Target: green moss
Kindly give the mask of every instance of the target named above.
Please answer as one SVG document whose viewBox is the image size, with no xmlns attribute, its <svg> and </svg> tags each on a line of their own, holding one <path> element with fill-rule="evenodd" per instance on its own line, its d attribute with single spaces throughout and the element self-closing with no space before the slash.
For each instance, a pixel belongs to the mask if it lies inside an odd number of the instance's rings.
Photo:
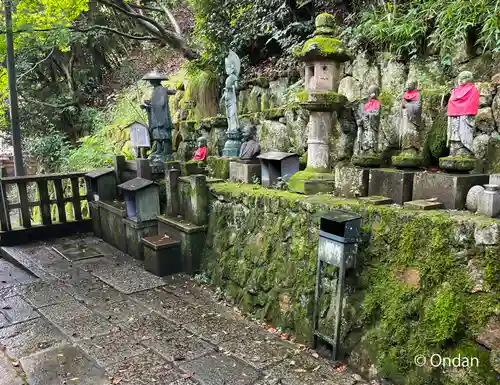
<svg viewBox="0 0 500 385">
<path fill-rule="evenodd" d="M 391 90 L 386 89 L 382 89 L 380 93 L 379 98 L 381 105 L 382 111 L 390 111 L 394 105 L 395 101 L 395 98 L 392 93 Z"/>
<path fill-rule="evenodd" d="M 446 140 L 447 142 L 447 118 L 443 113 L 443 116 L 435 118 L 431 127 L 428 133 L 426 142 L 426 146 L 433 157 L 437 159 L 446 155 L 447 153 Z"/>
<path fill-rule="evenodd" d="M 217 76 L 211 72 L 205 71 L 196 71 L 188 75 L 186 90 L 183 99 L 183 104 L 184 108 L 191 106 L 192 110 L 188 117 L 190 119 L 198 120 L 203 118 L 215 116 L 217 112 Z"/>
<path fill-rule="evenodd" d="M 207 159 L 208 167 L 210 176 L 221 179 L 229 179 L 229 165 L 230 161 L 236 160 L 233 158 L 229 158 L 214 156 L 208 156 Z"/>
<path fill-rule="evenodd" d="M 350 52 L 346 49 L 341 41 L 334 38 L 323 36 L 316 36 L 306 41 L 302 48 L 294 50 L 293 54 L 300 58 L 306 58 L 316 56 L 327 58 L 333 58 L 342 61 L 347 61 L 351 56 Z"/>
<path fill-rule="evenodd" d="M 302 90 L 296 94 L 296 98 L 300 103 L 304 102 L 308 100 L 308 92 L 306 90 Z"/>
<path fill-rule="evenodd" d="M 476 165 L 476 161 L 474 158 L 460 157 L 444 157 L 439 159 L 439 165 L 441 169 L 452 171 L 461 172 L 470 171 L 474 169 Z"/>
</svg>

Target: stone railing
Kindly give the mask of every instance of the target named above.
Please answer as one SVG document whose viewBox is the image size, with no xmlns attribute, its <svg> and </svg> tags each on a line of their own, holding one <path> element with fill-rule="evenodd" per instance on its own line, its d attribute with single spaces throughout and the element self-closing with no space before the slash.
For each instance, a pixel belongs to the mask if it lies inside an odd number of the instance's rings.
<svg viewBox="0 0 500 385">
<path fill-rule="evenodd" d="M 84 180 L 85 172 L 72 172 L 74 173 L 35 175 L 16 177 L 5 177 L 0 179 L 0 227 L 2 231 L 0 235 L 0 241 L 1 245 L 23 243 L 52 236 L 61 236 L 81 231 L 87 231 L 91 229 L 88 210 L 86 204 L 92 197 L 88 196 Z"/>
</svg>

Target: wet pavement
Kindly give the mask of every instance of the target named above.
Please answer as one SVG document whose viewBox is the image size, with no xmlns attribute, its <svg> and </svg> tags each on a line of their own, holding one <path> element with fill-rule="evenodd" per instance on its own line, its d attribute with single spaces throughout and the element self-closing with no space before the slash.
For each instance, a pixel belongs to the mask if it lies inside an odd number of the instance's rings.
<svg viewBox="0 0 500 385">
<path fill-rule="evenodd" d="M 366 384 L 360 377 L 344 367 L 322 359 L 302 346 L 281 339 L 261 326 L 242 317 L 237 311 L 221 302 L 211 290 L 182 275 L 159 278 L 145 271 L 140 263 L 91 235 L 60 239 L 55 242 L 2 248 L 6 259 L 0 260 L 0 385 L 78 385 L 124 384 L 137 385 L 155 384 L 168 385 L 343 385 Z"/>
</svg>

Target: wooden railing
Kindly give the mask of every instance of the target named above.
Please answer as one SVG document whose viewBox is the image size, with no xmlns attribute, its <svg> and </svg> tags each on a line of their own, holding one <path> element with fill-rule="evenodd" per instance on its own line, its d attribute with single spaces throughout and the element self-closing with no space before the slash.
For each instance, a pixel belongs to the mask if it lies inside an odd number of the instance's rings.
<svg viewBox="0 0 500 385">
<path fill-rule="evenodd" d="M 74 173 L 58 174 L 34 175 L 15 177 L 6 177 L 0 178 L 0 227 L 3 232 L 9 232 L 18 229 L 29 229 L 38 225 L 48 226 L 54 224 L 63 224 L 71 222 L 80 222 L 86 219 L 82 213 L 82 203 L 92 199 L 88 193 L 89 189 L 85 184 L 85 172 L 72 172 Z M 67 214 L 67 202 L 72 207 L 70 219 Z M 19 226 L 15 225 L 16 214 L 18 210 Z M 86 193 L 81 194 L 81 187 Z M 38 222 L 35 217 L 41 218 Z"/>
</svg>

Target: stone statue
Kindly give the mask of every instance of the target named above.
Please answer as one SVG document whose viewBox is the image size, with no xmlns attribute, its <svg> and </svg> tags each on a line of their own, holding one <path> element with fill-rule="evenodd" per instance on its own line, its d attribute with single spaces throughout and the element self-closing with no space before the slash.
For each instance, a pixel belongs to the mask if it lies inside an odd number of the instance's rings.
<svg viewBox="0 0 500 385">
<path fill-rule="evenodd" d="M 407 90 L 403 95 L 401 107 L 401 121 L 399 137 L 399 145 L 402 151 L 399 156 L 392 157 L 393 166 L 404 168 L 418 167 L 423 163 L 421 136 L 421 128 L 422 114 L 420 93 L 418 89 L 418 82 L 410 79 L 407 83 Z"/>
<path fill-rule="evenodd" d="M 149 130 L 151 137 L 156 145 L 156 149 L 150 154 L 149 159 L 154 162 L 164 162 L 173 158 L 172 151 L 172 123 L 169 106 L 169 95 L 174 95 L 177 91 L 169 90 L 161 85 L 161 81 L 169 79 L 166 76 L 154 71 L 141 78 L 150 82 L 153 88 L 150 100 L 145 100 L 141 107 L 146 110 L 148 114 Z"/>
<path fill-rule="evenodd" d="M 477 115 L 479 107 L 480 95 L 473 81 L 473 74 L 467 70 L 459 74 L 458 79 L 458 86 L 453 89 L 452 94 L 448 103 L 448 109 L 447 113 L 448 117 L 447 144 L 450 149 L 450 157 L 440 158 L 440 167 L 448 171 L 472 171 L 475 167 L 475 160 L 473 152 L 473 142 L 475 130 L 475 116 Z"/>
<path fill-rule="evenodd" d="M 224 156 L 238 156 L 240 143 L 240 129 L 237 112 L 237 98 L 236 94 L 238 87 L 238 78 L 240 73 L 241 65 L 239 57 L 232 51 L 230 51 L 228 56 L 225 60 L 225 69 L 228 76 L 225 82 L 225 86 L 221 100 L 221 105 L 225 106 L 226 117 L 228 126 L 227 135 L 228 140 L 226 141 L 223 153 Z"/>
<path fill-rule="evenodd" d="M 380 156 L 378 153 L 378 140 L 381 108 L 381 104 L 378 98 L 380 90 L 378 86 L 373 85 L 368 89 L 369 95 L 369 99 L 367 103 L 359 108 L 357 123 L 358 128 L 357 137 L 357 153 L 355 157 L 353 157 L 353 163 L 360 166 L 376 166 L 380 165 Z"/>
<path fill-rule="evenodd" d="M 240 160 L 247 162 L 253 162 L 257 161 L 257 157 L 260 153 L 261 149 L 259 144 L 255 138 L 255 128 L 252 124 L 248 124 L 243 127 L 243 143 L 241 146 L 239 156 Z"/>
<path fill-rule="evenodd" d="M 198 147 L 194 154 L 192 158 L 192 160 L 200 161 L 204 161 L 206 158 L 208 148 L 207 145 L 207 140 L 205 137 L 201 136 L 197 141 L 198 145 Z"/>
</svg>

